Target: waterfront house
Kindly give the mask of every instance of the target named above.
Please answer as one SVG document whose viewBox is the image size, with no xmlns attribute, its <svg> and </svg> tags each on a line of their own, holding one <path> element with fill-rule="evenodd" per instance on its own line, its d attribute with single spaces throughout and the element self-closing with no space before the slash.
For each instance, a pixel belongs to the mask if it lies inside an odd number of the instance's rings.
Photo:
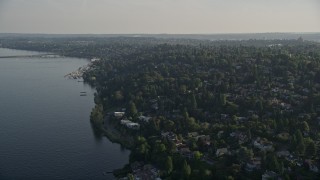
<svg viewBox="0 0 320 180">
<path fill-rule="evenodd" d="M 114 116 L 117 118 L 122 118 L 125 114 L 125 112 L 114 112 Z"/>
<path fill-rule="evenodd" d="M 127 120 L 122 120 L 121 119 L 120 124 L 126 126 L 127 128 L 136 130 L 140 129 L 140 124 L 132 122 L 133 121 Z"/>
</svg>

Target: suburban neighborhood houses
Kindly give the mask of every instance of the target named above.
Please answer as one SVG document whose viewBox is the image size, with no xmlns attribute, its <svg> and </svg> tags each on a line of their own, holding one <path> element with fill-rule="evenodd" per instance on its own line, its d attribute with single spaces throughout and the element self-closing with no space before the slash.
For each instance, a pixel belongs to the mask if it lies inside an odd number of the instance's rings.
<svg viewBox="0 0 320 180">
<path fill-rule="evenodd" d="M 161 68 L 166 66 L 171 74 L 168 62 L 155 62 L 151 65 L 159 75 L 145 77 L 138 75 L 136 80 L 130 79 L 138 84 L 133 92 L 137 93 L 127 106 L 125 112 L 114 112 L 114 117 L 122 120 L 111 121 L 122 125 L 122 132 L 142 137 L 143 141 L 139 143 L 135 156 L 139 160 L 147 159 L 152 162 L 154 166 L 162 169 L 159 177 L 165 177 L 171 171 L 163 171 L 176 161 L 186 164 L 186 168 L 199 164 L 209 172 L 213 172 L 211 168 L 218 168 L 230 163 L 229 169 L 220 171 L 229 174 L 236 174 L 242 172 L 242 176 L 252 176 L 264 179 L 273 178 L 283 178 L 294 174 L 294 172 L 301 171 L 306 172 L 305 176 L 317 176 L 319 165 L 319 124 L 320 102 L 319 95 L 320 85 L 318 80 L 310 81 L 301 79 L 307 79 L 302 70 L 296 70 L 279 66 L 273 66 L 275 60 L 271 57 L 255 57 L 251 55 L 244 56 L 242 61 L 233 60 L 228 70 L 225 65 L 198 65 L 189 66 L 188 62 L 176 62 L 182 72 L 189 72 L 198 78 L 185 79 L 183 83 L 169 84 L 178 81 L 168 78 L 162 82 L 161 78 L 165 79 Z M 284 52 L 278 63 L 293 63 L 294 53 L 283 50 L 284 46 L 271 46 L 270 51 L 280 50 Z M 166 82 L 167 90 L 161 89 L 161 84 Z M 149 96 L 140 96 L 145 93 L 149 93 Z M 148 80 L 140 82 L 144 77 Z M 127 93 L 123 90 L 122 97 Z M 160 84 L 155 85 L 156 80 Z M 195 66 L 196 71 L 192 71 Z M 140 102 L 141 98 L 145 99 Z"/>
</svg>

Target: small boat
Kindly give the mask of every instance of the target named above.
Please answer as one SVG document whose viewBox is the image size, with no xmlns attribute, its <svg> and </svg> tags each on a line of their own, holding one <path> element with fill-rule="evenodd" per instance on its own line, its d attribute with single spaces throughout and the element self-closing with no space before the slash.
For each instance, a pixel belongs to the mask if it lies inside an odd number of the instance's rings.
<svg viewBox="0 0 320 180">
<path fill-rule="evenodd" d="M 83 92 L 79 92 L 82 93 L 86 93 L 84 90 Z"/>
</svg>

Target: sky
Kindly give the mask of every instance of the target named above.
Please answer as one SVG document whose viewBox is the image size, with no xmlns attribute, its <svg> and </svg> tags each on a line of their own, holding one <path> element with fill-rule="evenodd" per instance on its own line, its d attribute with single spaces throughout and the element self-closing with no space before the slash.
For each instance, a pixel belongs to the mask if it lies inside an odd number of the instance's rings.
<svg viewBox="0 0 320 180">
<path fill-rule="evenodd" d="M 320 32 L 320 0 L 0 0 L 0 33 L 36 33 L 59 34 L 160 34 L 164 33 L 171 34 L 205 34 L 228 33 L 251 33 L 274 32 Z"/>
</svg>

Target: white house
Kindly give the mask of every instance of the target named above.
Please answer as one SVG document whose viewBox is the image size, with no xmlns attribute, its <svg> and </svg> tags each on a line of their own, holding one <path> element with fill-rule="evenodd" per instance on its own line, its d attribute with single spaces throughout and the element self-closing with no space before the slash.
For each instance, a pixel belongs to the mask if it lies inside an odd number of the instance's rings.
<svg viewBox="0 0 320 180">
<path fill-rule="evenodd" d="M 118 118 L 122 118 L 125 114 L 125 112 L 114 112 L 114 116 Z"/>
<path fill-rule="evenodd" d="M 136 130 L 140 129 L 140 124 L 132 122 L 133 121 L 127 120 L 121 120 L 120 124 L 125 126 L 130 129 L 135 129 Z"/>
</svg>

